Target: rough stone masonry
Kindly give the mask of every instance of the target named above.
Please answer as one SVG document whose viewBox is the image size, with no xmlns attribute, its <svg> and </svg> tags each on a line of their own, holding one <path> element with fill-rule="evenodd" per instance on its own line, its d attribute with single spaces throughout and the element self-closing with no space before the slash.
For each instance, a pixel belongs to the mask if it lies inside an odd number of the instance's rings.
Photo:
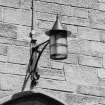
<svg viewBox="0 0 105 105">
<path fill-rule="evenodd" d="M 56 97 L 67 105 L 105 105 L 105 0 L 34 0 L 35 10 L 34 8 L 35 17 L 34 15 L 35 31 L 36 33 L 34 37 L 40 42 L 46 39 L 45 32 L 46 30 L 51 29 L 55 20 L 56 15 L 58 12 L 61 16 L 62 23 L 67 26 L 68 30 L 71 31 L 73 36 L 77 36 L 75 38 L 73 37 L 68 38 L 68 57 L 66 60 L 58 61 L 54 61 L 49 58 L 49 47 L 45 50 L 43 55 L 40 60 L 38 67 L 41 78 L 40 77 L 39 83 L 35 89 L 36 90 L 45 91 L 43 92 L 51 94 Z M 29 53 L 30 49 L 29 45 L 30 39 L 29 35 L 31 27 L 31 0 L 0 0 L 0 99 L 13 94 L 17 92 L 21 91 L 22 86 L 27 68 L 28 63 L 30 54 Z"/>
</svg>

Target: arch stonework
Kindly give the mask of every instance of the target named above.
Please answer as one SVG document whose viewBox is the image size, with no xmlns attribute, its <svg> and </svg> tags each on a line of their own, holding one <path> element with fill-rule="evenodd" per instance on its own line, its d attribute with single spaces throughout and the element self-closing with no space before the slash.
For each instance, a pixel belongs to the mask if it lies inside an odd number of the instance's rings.
<svg viewBox="0 0 105 105">
<path fill-rule="evenodd" d="M 28 104 L 32 105 L 30 104 L 35 105 L 37 104 L 42 105 L 65 105 L 65 104 L 54 97 L 51 96 L 47 94 L 38 92 L 30 91 L 23 91 L 25 92 L 20 92 L 9 96 L 5 97 L 4 98 L 0 100 L 0 105 L 16 105 L 14 104 L 19 105 L 23 105 L 21 104 L 26 105 L 30 105 Z"/>
</svg>

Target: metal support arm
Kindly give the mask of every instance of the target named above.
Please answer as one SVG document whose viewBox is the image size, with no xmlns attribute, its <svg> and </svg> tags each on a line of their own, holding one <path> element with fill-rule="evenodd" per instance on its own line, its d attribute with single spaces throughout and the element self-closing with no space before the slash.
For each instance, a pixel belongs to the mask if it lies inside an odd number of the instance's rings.
<svg viewBox="0 0 105 105">
<path fill-rule="evenodd" d="M 38 73 L 38 69 L 37 71 L 38 67 L 37 69 L 38 63 L 43 52 L 49 43 L 49 40 L 46 41 L 38 45 L 36 45 L 36 46 L 31 48 L 32 52 L 30 56 L 30 58 L 29 62 L 28 67 L 25 78 L 22 89 L 22 91 L 25 89 L 28 79 L 31 78 L 31 84 L 30 88 L 34 88 L 32 87 L 36 86 L 38 80 L 40 76 Z M 42 49 L 40 50 L 42 51 L 38 51 L 39 47 L 41 46 L 44 45 Z M 35 60 L 33 59 L 34 53 L 36 56 Z M 32 65 L 35 67 L 32 69 L 31 65 L 32 67 Z M 33 63 L 33 61 L 34 62 L 34 66 Z"/>
</svg>

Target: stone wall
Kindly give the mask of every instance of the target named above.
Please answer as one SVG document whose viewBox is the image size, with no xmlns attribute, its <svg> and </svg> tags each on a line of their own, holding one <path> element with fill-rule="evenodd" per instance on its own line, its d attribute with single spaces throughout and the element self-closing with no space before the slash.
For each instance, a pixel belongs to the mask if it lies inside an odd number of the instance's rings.
<svg viewBox="0 0 105 105">
<path fill-rule="evenodd" d="M 62 17 L 61 18 L 63 24 L 67 26 L 68 30 L 72 32 L 72 37 L 68 38 L 68 57 L 66 60 L 58 61 L 54 61 L 49 58 L 49 49 L 47 48 L 44 53 L 40 60 L 39 65 L 39 72 L 41 77 L 37 86 L 37 89 L 42 90 L 57 97 L 58 99 L 62 101 L 68 105 L 101 105 L 105 104 L 105 0 L 35 0 L 34 3 L 35 7 L 34 11 L 35 15 L 34 17 L 35 29 L 36 33 L 34 38 L 38 39 L 38 42 L 42 42 L 47 38 L 45 35 L 45 31 L 52 28 L 54 21 L 58 12 Z M 22 87 L 29 60 L 29 48 L 30 50 L 29 44 L 30 40 L 29 35 L 31 27 L 31 0 L 0 0 L 0 99 L 20 91 Z"/>
</svg>

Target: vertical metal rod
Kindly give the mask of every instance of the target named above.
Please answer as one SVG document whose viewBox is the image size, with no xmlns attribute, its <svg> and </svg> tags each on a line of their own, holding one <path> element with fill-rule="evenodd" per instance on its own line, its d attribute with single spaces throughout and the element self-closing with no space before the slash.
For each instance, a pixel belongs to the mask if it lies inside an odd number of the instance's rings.
<svg viewBox="0 0 105 105">
<path fill-rule="evenodd" d="M 31 40 L 30 45 L 30 59 L 27 71 L 26 72 L 25 78 L 22 89 L 23 92 L 26 86 L 27 82 L 31 75 L 30 72 L 32 72 L 33 67 L 32 66 L 30 63 L 32 59 L 33 55 L 32 49 L 36 44 L 36 40 L 33 40 L 32 36 L 33 37 L 34 34 L 35 36 L 34 23 L 34 0 L 32 0 L 31 3 L 32 16 L 31 19 L 31 29 L 30 36 Z M 37 57 L 37 53 L 35 51 L 34 58 L 36 62 Z"/>
<path fill-rule="evenodd" d="M 31 5 L 32 13 L 32 20 L 31 27 L 31 31 L 34 30 L 34 0 L 32 0 L 32 7 Z"/>
</svg>

